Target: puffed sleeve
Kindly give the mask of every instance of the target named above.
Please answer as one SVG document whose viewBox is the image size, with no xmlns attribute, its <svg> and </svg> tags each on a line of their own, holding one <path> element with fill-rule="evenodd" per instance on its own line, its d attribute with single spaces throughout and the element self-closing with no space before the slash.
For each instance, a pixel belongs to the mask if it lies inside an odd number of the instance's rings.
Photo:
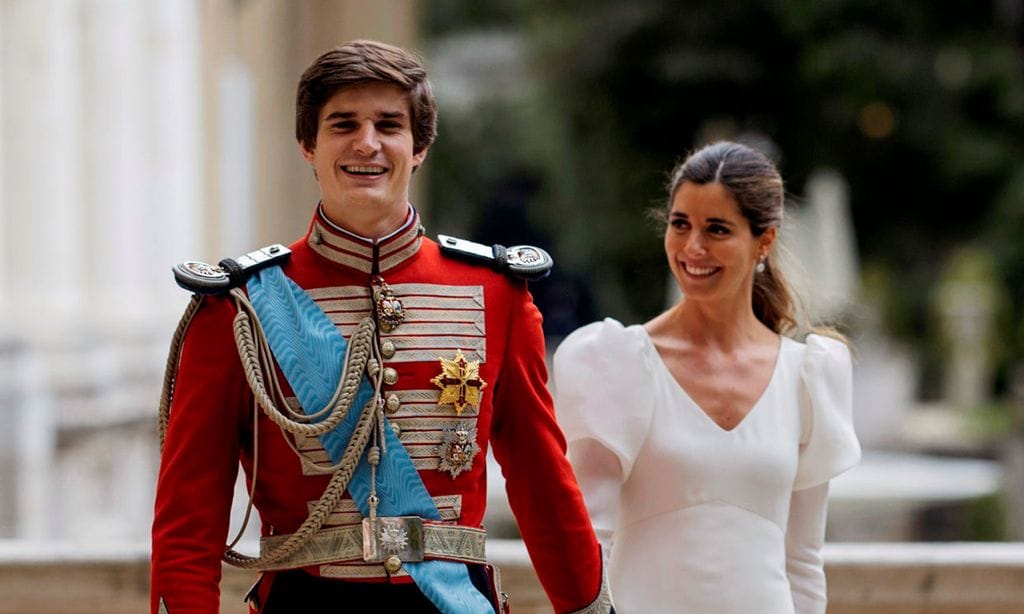
<svg viewBox="0 0 1024 614">
<path fill-rule="evenodd" d="M 860 459 L 861 451 L 852 423 L 852 364 L 848 347 L 842 341 L 818 335 L 808 335 L 806 342 L 806 351 L 801 373 L 803 396 L 801 400 L 802 429 L 798 467 L 793 489 L 800 490 L 818 485 L 853 467 Z"/>
<path fill-rule="evenodd" d="M 620 463 L 623 481 L 630 474 L 634 461 L 647 433 L 652 413 L 651 387 L 645 384 L 649 376 L 642 337 L 610 318 L 579 328 L 564 340 L 555 352 L 553 372 L 557 414 L 570 446 L 576 441 L 593 440 L 614 453 Z"/>
</svg>

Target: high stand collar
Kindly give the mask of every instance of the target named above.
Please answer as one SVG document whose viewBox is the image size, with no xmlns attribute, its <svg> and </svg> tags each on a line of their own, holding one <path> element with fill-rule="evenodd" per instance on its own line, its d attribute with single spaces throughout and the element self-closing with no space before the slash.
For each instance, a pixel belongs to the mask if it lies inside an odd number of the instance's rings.
<svg viewBox="0 0 1024 614">
<path fill-rule="evenodd" d="M 381 275 L 397 267 L 416 254 L 419 250 L 424 232 L 416 209 L 410 205 L 406 220 L 400 227 L 391 233 L 378 239 L 372 239 L 355 234 L 331 222 L 324 214 L 321 205 L 318 209 L 307 237 L 307 243 L 313 251 L 327 259 L 349 268 L 371 275 Z"/>
</svg>

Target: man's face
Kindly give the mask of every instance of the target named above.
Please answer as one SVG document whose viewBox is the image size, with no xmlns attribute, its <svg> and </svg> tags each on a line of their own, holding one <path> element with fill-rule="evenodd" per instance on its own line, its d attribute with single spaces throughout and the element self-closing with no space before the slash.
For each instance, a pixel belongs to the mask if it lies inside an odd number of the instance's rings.
<svg viewBox="0 0 1024 614">
<path fill-rule="evenodd" d="M 426 150 L 414 154 L 409 100 L 405 92 L 396 86 L 380 81 L 344 87 L 332 96 L 320 111 L 316 143 L 312 150 L 300 144 L 304 158 L 313 165 L 319 182 L 325 215 L 332 221 L 355 232 L 368 233 L 381 229 L 387 231 L 401 224 L 407 215 L 408 191 L 411 173 L 425 158 Z"/>
</svg>

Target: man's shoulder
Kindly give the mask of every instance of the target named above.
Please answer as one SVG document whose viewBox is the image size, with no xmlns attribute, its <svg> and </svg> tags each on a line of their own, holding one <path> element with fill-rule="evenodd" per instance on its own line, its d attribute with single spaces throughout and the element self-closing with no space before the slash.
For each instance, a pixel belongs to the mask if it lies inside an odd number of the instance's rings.
<svg viewBox="0 0 1024 614">
<path fill-rule="evenodd" d="M 441 255 L 447 259 L 484 267 L 513 279 L 525 281 L 535 281 L 545 278 L 549 273 L 553 265 L 552 257 L 544 250 L 538 247 L 526 245 L 517 245 L 510 247 L 495 244 L 490 246 L 480 243 L 447 235 L 439 234 L 437 242 Z"/>
<path fill-rule="evenodd" d="M 182 288 L 199 295 L 223 295 L 238 287 L 244 286 L 246 280 L 256 272 L 267 267 L 283 263 L 291 256 L 291 249 L 277 242 L 234 258 L 223 258 L 215 265 L 195 260 L 188 260 L 173 266 L 172 269 L 176 283 Z"/>
</svg>

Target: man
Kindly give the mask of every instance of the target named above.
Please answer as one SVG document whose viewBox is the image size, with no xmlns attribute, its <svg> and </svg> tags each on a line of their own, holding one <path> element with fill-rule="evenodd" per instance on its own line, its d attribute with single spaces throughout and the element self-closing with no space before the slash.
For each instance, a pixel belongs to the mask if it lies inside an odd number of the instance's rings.
<svg viewBox="0 0 1024 614">
<path fill-rule="evenodd" d="M 485 612 L 503 608 L 503 596 L 482 556 L 486 449 L 490 444 L 506 478 L 508 498 L 538 575 L 557 612 L 607 612 L 611 606 L 602 579 L 600 552 L 569 464 L 547 390 L 540 316 L 523 281 L 493 268 L 527 271 L 536 260 L 496 249 L 494 268 L 460 258 L 463 242 L 445 239 L 450 254 L 426 237 L 408 197 L 410 176 L 424 160 L 436 132 L 436 111 L 427 76 L 417 57 L 402 49 L 372 41 L 353 41 L 322 55 L 303 74 L 297 91 L 296 133 L 302 155 L 313 168 L 322 196 L 307 235 L 286 249 L 278 247 L 221 266 L 227 272 L 195 262 L 178 269 L 179 283 L 202 294 L 215 294 L 203 279 L 229 279 L 230 293 L 193 300 L 173 345 L 160 422 L 166 426 L 154 518 L 151 599 L 153 612 L 212 612 L 218 610 L 221 561 L 264 571 L 248 600 L 256 612 L 338 611 Z M 262 522 L 261 557 L 250 558 L 225 548 L 232 492 L 240 460 Z"/>
</svg>

